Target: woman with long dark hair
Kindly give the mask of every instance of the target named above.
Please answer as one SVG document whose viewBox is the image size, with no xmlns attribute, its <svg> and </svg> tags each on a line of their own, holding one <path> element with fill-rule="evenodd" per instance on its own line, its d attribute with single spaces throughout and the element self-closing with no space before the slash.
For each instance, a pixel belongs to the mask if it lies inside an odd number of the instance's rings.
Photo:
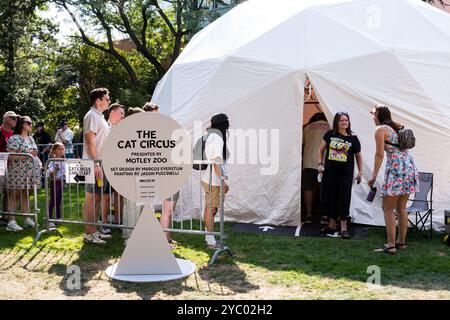
<svg viewBox="0 0 450 320">
<path fill-rule="evenodd" d="M 211 125 L 208 131 L 205 142 L 205 152 L 206 160 L 213 161 L 219 164 L 213 164 L 212 168 L 208 167 L 207 169 L 202 171 L 201 178 L 202 182 L 202 186 L 205 192 L 205 208 L 204 215 L 205 227 L 207 231 L 212 232 L 214 231 L 214 218 L 220 206 L 220 182 L 222 174 L 225 175 L 227 170 L 226 163 L 229 153 L 227 147 L 227 133 L 229 126 L 229 120 L 226 114 L 220 113 L 215 115 L 211 119 Z M 217 244 L 213 235 L 206 235 L 205 239 L 208 247 L 211 248 L 216 248 Z M 224 194 L 228 192 L 229 188 L 227 183 L 223 181 Z"/>
<path fill-rule="evenodd" d="M 374 167 L 372 176 L 368 181 L 370 188 L 375 184 L 384 156 L 385 151 L 387 155 L 387 160 L 385 168 L 384 182 L 382 188 L 381 195 L 383 198 L 383 207 L 387 236 L 387 243 L 382 248 L 374 250 L 377 252 L 383 252 L 391 254 L 395 254 L 397 249 L 406 249 L 406 237 L 408 225 L 408 218 L 406 209 L 406 205 L 410 195 L 418 191 L 418 170 L 410 153 L 406 150 L 400 150 L 398 143 L 399 139 L 398 132 L 402 127 L 402 125 L 392 120 L 391 113 L 387 106 L 379 104 L 371 111 L 374 121 L 377 126 L 375 134 L 376 146 L 376 152 L 374 162 Z M 397 211 L 397 216 L 399 228 L 398 237 L 396 241 L 396 217 L 393 210 Z"/>
<path fill-rule="evenodd" d="M 351 238 L 347 226 L 347 222 L 349 215 L 349 211 L 351 200 L 351 192 L 354 175 L 354 163 L 356 158 L 358 172 L 356 180 L 360 184 L 362 176 L 362 165 L 361 146 L 358 137 L 352 133 L 350 119 L 348 113 L 344 112 L 338 112 L 335 116 L 333 122 L 333 128 L 325 134 L 321 142 L 317 155 L 318 165 L 318 170 L 323 173 L 322 183 L 323 201 L 323 213 L 331 219 L 328 226 L 322 229 L 321 232 L 329 236 L 337 234 L 337 220 L 340 219 L 340 236 L 345 239 Z"/>
</svg>

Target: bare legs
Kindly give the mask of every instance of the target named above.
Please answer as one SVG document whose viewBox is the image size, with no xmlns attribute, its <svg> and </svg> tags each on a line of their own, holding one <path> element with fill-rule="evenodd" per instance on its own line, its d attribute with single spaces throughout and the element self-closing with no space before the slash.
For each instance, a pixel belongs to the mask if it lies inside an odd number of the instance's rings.
<svg viewBox="0 0 450 320">
<path fill-rule="evenodd" d="M 90 192 L 86 192 L 84 204 L 84 216 L 85 222 L 95 222 L 95 216 L 94 207 L 98 209 L 99 203 L 100 205 L 99 197 Z M 92 234 L 96 232 L 97 231 L 95 226 L 86 225 L 85 230 L 86 234 Z M 95 204 L 94 206 L 94 202 L 95 200 Z"/>
<path fill-rule="evenodd" d="M 11 212 L 16 212 L 17 210 L 17 205 L 20 204 L 22 213 L 30 213 L 29 210 L 29 190 L 25 189 L 13 190 L 12 188 L 10 191 L 9 189 L 8 202 L 8 211 Z M 15 216 L 12 215 L 8 215 L 6 216 L 8 220 L 15 220 Z"/>
<path fill-rule="evenodd" d="M 409 198 L 409 193 L 408 195 L 404 195 L 399 197 L 397 211 L 397 215 L 399 226 L 399 232 L 397 240 L 397 244 L 406 244 L 406 238 L 408 226 L 408 216 L 406 208 L 406 205 Z"/>
<path fill-rule="evenodd" d="M 312 216 L 312 211 L 314 199 L 314 194 L 313 190 L 304 190 L 303 196 L 304 206 L 305 204 L 306 215 L 307 219 L 308 217 L 311 218 Z"/>
<path fill-rule="evenodd" d="M 160 223 L 162 227 L 166 229 L 171 227 L 171 222 L 174 209 L 176 205 L 176 201 L 166 200 L 164 200 L 163 204 L 162 213 L 160 219 Z M 165 232 L 165 233 L 167 240 L 170 240 L 170 234 L 169 232 Z"/>
<path fill-rule="evenodd" d="M 218 208 L 214 207 L 213 206 L 211 211 L 207 204 L 207 206 L 205 207 L 204 214 L 204 218 L 205 226 L 207 231 L 212 232 L 214 231 L 214 218 L 218 210 Z"/>
<path fill-rule="evenodd" d="M 85 222 L 96 223 L 97 219 L 97 215 L 96 211 L 101 211 L 103 222 L 106 223 L 107 219 L 109 204 L 109 194 L 103 194 L 103 202 L 101 194 L 94 194 L 90 192 L 86 192 L 84 204 L 84 218 Z M 95 226 L 86 225 L 85 230 L 86 234 L 94 234 L 97 230 Z"/>
<path fill-rule="evenodd" d="M 397 209 L 398 197 L 384 197 L 382 206 L 384 214 L 384 218 L 386 227 L 387 239 L 387 245 L 390 247 L 395 247 L 396 224 L 396 219 L 395 215 L 394 210 Z"/>
<path fill-rule="evenodd" d="M 115 214 L 114 219 L 116 224 L 122 224 L 123 216 L 123 208 L 124 198 L 116 192 L 114 192 L 114 206 Z"/>
<path fill-rule="evenodd" d="M 400 244 L 405 244 L 408 226 L 408 218 L 406 209 L 406 205 L 409 197 L 409 194 L 406 195 L 390 197 L 383 197 L 383 208 L 386 227 L 387 239 L 387 245 L 390 247 L 395 247 L 396 242 Z M 397 213 L 397 217 L 399 226 L 399 231 L 397 241 L 396 240 L 396 219 L 394 209 Z"/>
</svg>

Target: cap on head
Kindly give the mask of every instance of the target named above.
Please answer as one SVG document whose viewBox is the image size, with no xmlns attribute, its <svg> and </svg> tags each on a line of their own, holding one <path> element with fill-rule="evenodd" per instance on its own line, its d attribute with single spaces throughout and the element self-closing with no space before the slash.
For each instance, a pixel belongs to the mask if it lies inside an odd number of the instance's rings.
<svg viewBox="0 0 450 320">
<path fill-rule="evenodd" d="M 13 111 L 8 111 L 3 115 L 3 119 L 4 119 L 8 117 L 18 117 L 18 115 Z"/>
<path fill-rule="evenodd" d="M 32 121 L 30 117 L 28 116 L 22 116 L 21 119 L 23 122 L 28 122 L 32 123 Z"/>
</svg>

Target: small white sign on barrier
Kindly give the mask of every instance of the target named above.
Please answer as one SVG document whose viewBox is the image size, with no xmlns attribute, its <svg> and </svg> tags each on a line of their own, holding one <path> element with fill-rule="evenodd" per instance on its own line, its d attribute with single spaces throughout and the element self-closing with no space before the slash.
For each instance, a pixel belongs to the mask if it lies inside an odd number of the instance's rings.
<svg viewBox="0 0 450 320">
<path fill-rule="evenodd" d="M 70 159 L 66 160 L 66 164 L 67 168 L 66 173 L 66 180 L 68 183 L 91 184 L 95 184 L 94 166 L 94 162 L 91 160 L 74 160 Z"/>
<path fill-rule="evenodd" d="M 9 154 L 10 153 L 0 153 L 0 176 L 3 177 L 6 175 L 7 163 L 8 158 Z"/>
</svg>

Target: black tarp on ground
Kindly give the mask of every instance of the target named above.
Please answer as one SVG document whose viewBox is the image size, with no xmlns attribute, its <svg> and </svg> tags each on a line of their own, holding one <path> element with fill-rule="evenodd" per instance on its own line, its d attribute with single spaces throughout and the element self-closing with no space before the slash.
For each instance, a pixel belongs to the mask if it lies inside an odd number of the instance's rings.
<svg viewBox="0 0 450 320">
<path fill-rule="evenodd" d="M 236 223 L 232 228 L 232 232 L 243 233 L 248 232 L 272 235 L 277 235 L 293 237 L 297 236 L 296 233 L 298 227 L 281 226 L 265 225 L 261 225 L 240 223 Z M 317 224 L 303 224 L 301 228 L 298 236 L 303 237 L 327 237 L 320 233 L 320 229 L 326 226 Z M 350 224 L 349 231 L 353 239 L 362 239 L 367 238 L 368 234 L 368 227 L 363 225 L 354 224 Z"/>
</svg>

